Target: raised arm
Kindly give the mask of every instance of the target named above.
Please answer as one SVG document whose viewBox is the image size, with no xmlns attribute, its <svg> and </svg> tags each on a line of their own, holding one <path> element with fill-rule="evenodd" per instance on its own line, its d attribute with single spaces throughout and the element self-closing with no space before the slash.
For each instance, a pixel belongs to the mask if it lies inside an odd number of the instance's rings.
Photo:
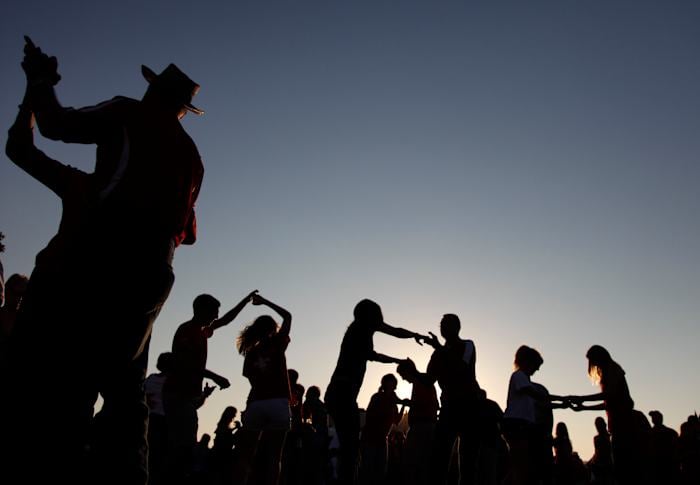
<svg viewBox="0 0 700 485">
<path fill-rule="evenodd" d="M 260 295 L 256 292 L 252 296 L 252 301 L 253 305 L 263 305 L 269 307 L 281 316 L 283 320 L 278 333 L 280 335 L 289 335 L 291 327 L 292 316 L 290 312 L 276 304 L 268 300 Z"/>
<path fill-rule="evenodd" d="M 64 194 L 70 185 L 69 179 L 70 175 L 88 177 L 88 174 L 67 166 L 47 156 L 33 144 L 33 115 L 28 106 L 25 95 L 25 100 L 21 105 L 16 120 L 9 130 L 6 146 L 6 153 L 9 159 L 26 172 L 60 196 Z"/>
<path fill-rule="evenodd" d="M 37 123 L 41 132 L 45 137 L 55 140 L 78 143 L 97 143 L 113 117 L 106 114 L 112 110 L 117 99 L 103 103 L 97 106 L 78 110 L 63 107 L 57 99 L 54 87 L 60 79 L 57 69 L 57 61 L 55 57 L 50 57 L 34 44 L 30 38 L 25 37 L 24 58 L 22 65 L 28 81 L 28 101 L 37 119 Z"/>
<path fill-rule="evenodd" d="M 235 306 L 225 314 L 221 317 L 213 321 L 208 327 L 213 331 L 228 324 L 233 321 L 247 304 L 252 301 L 254 295 L 257 294 L 258 290 L 254 290 L 247 295 Z"/>
</svg>

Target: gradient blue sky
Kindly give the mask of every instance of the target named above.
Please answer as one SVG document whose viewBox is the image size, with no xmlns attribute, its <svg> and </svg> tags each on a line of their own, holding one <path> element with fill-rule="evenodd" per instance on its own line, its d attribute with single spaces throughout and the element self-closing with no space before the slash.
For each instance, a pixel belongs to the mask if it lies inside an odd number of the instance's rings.
<svg viewBox="0 0 700 485">
<path fill-rule="evenodd" d="M 461 316 L 464 336 L 476 341 L 478 378 L 491 397 L 504 407 L 515 348 L 524 343 L 540 349 L 546 362 L 534 378 L 556 393 L 594 393 L 586 373 L 585 350 L 593 343 L 605 345 L 624 368 L 639 410 L 660 409 L 674 428 L 699 407 L 700 212 L 700 48 L 700 4 L 692 1 L 295 1 L 180 2 L 176 1 L 14 1 L 6 2 L 0 25 L 0 120 L 9 128 L 23 92 L 22 35 L 27 34 L 60 61 L 59 97 L 65 105 L 86 106 L 119 94 L 139 98 L 147 87 L 138 67 L 143 63 L 158 71 L 173 61 L 203 86 L 194 103 L 207 111 L 204 117 L 187 116 L 182 122 L 199 146 L 207 172 L 198 205 L 200 239 L 194 247 L 182 247 L 175 256 L 176 285 L 154 331 L 150 360 L 168 348 L 177 325 L 190 317 L 192 298 L 203 291 L 219 297 L 225 311 L 253 288 L 291 310 L 294 318 L 288 364 L 300 371 L 300 383 L 326 388 L 354 303 L 367 296 L 381 304 L 388 322 L 418 331 L 435 330 L 443 312 Z M 6 233 L 5 273 L 31 272 L 34 256 L 56 230 L 61 207 L 55 196 L 4 158 L 0 166 L 0 230 Z M 215 392 L 200 412 L 200 432 L 212 432 L 223 408 L 230 403 L 242 409 L 248 389 L 233 342 L 240 328 L 258 314 L 253 307 L 211 339 L 209 367 L 232 380 L 231 389 Z M 576 448 L 585 459 L 591 457 L 594 413 L 555 412 L 555 419 L 568 422 Z M 48 154 L 86 170 L 93 168 L 94 148 L 39 141 Z M 426 364 L 430 351 L 407 341 L 376 337 L 376 350 Z M 391 366 L 371 363 L 360 398 L 363 406 Z"/>
</svg>

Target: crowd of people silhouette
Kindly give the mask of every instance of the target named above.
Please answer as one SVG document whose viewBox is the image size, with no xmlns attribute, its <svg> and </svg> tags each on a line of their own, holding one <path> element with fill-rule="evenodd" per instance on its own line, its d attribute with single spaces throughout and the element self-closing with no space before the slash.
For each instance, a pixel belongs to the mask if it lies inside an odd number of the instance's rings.
<svg viewBox="0 0 700 485">
<path fill-rule="evenodd" d="M 194 298 L 192 317 L 177 328 L 170 351 L 157 356 L 157 373 L 146 376 L 151 328 L 173 285 L 172 257 L 177 246 L 196 241 L 194 207 L 204 170 L 195 145 L 178 121 L 186 112 L 203 113 L 190 103 L 199 86 L 172 63 L 159 75 L 143 65 L 142 72 L 149 85 L 142 101 L 119 97 L 96 106 L 77 110 L 61 107 L 53 90 L 60 79 L 56 59 L 45 54 L 27 37 L 23 65 L 28 87 L 7 140 L 7 157 L 62 198 L 63 212 L 58 233 L 38 256 L 30 277 L 14 274 L 5 281 L 0 264 L 0 362 L 1 476 L 4 484 L 49 482 L 154 485 L 297 485 L 401 484 L 520 485 L 688 485 L 700 483 L 700 419 L 692 414 L 678 432 L 664 425 L 661 411 L 649 411 L 653 427 L 634 403 L 622 368 L 602 345 L 592 345 L 586 354 L 589 374 L 601 391 L 590 395 L 555 395 L 531 378 L 545 362 L 538 350 L 525 344 L 516 349 L 505 411 L 485 393 L 476 379 L 476 343 L 459 335 L 463 327 L 457 314 L 445 314 L 439 323 L 440 338 L 431 332 L 420 334 L 385 323 L 380 305 L 368 298 L 357 303 L 339 349 L 337 363 L 324 393 L 319 385 L 303 386 L 297 369 L 288 369 L 285 353 L 291 344 L 292 313 L 253 290 L 221 317 L 219 300 L 205 293 Z M 248 304 L 273 310 L 281 321 L 264 314 L 242 329 L 235 344 L 243 360 L 242 374 L 251 384 L 244 411 L 226 406 L 213 433 L 200 433 L 197 414 L 215 387 L 228 388 L 229 379 L 207 368 L 207 343 L 216 330 L 231 323 Z M 33 142 L 34 119 L 45 137 L 66 142 L 98 145 L 95 171 L 88 174 L 47 157 Z M 574 451 L 565 422 L 554 423 L 553 409 L 606 411 L 607 419 L 595 417 L 594 457 L 585 461 Z M 418 369 L 412 359 L 388 356 L 374 350 L 373 337 L 377 332 L 433 348 L 426 370 Z M 364 410 L 357 401 L 369 361 L 394 365 L 396 374 L 412 386 L 410 399 L 397 398 L 398 377 L 387 372 Z M 55 416 L 52 433 L 62 441 L 44 440 L 44 397 L 48 395 Z M 40 388 L 26 385 L 37 376 L 48 374 Z M 99 413 L 92 415 L 98 394 L 105 400 Z"/>
</svg>

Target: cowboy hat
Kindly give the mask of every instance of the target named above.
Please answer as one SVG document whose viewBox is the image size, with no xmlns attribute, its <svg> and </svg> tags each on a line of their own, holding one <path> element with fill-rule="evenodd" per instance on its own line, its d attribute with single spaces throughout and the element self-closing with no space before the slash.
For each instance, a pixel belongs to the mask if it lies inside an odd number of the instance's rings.
<svg viewBox="0 0 700 485">
<path fill-rule="evenodd" d="M 191 101 L 193 97 L 198 91 L 200 86 L 193 81 L 174 64 L 170 63 L 159 75 L 145 65 L 141 66 L 142 74 L 147 81 L 161 92 L 176 101 L 181 102 L 184 108 L 198 115 L 202 115 L 204 111 L 192 105 Z"/>
</svg>

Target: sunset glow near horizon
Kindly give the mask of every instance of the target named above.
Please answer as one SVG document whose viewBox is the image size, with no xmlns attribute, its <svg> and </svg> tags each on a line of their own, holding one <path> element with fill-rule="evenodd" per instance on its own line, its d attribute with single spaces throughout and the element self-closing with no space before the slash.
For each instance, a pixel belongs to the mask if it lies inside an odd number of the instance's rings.
<svg viewBox="0 0 700 485">
<path fill-rule="evenodd" d="M 182 124 L 198 145 L 207 172 L 197 206 L 199 241 L 175 255 L 176 284 L 154 328 L 149 370 L 154 372 L 157 355 L 169 349 L 176 326 L 192 317 L 191 302 L 198 293 L 210 293 L 222 301 L 222 315 L 253 288 L 294 314 L 287 365 L 299 371 L 301 384 L 326 389 L 355 303 L 367 297 L 381 304 L 387 323 L 423 333 L 436 332 L 442 314 L 455 312 L 462 321 L 461 336 L 475 340 L 479 384 L 504 408 L 515 349 L 523 343 L 539 349 L 545 362 L 533 378 L 556 394 L 589 394 L 597 391 L 586 374 L 585 351 L 593 344 L 604 345 L 625 370 L 637 410 L 659 409 L 674 429 L 700 407 L 700 324 L 700 163 L 700 5 L 694 2 L 633 0 L 602 2 L 476 2 L 372 1 L 237 2 L 195 7 L 184 2 L 59 2 L 10 0 L 1 19 L 0 121 L 9 129 L 25 87 L 20 64 L 25 33 L 59 61 L 58 97 L 65 106 L 88 106 L 120 94 L 140 99 L 146 87 L 139 65 L 159 71 L 173 61 L 202 86 L 193 103 L 207 112 L 203 117 L 185 116 Z M 8 250 L 1 256 L 6 274 L 31 272 L 34 256 L 58 229 L 59 199 L 4 157 L 0 167 L 0 227 Z M 208 367 L 231 380 L 231 388 L 215 391 L 200 411 L 200 433 L 211 433 L 227 404 L 243 410 L 249 388 L 233 341 L 242 327 L 262 311 L 252 306 L 210 339 Z M 575 449 L 585 461 L 592 456 L 595 412 L 555 411 L 555 421 L 567 422 Z M 52 143 L 35 134 L 38 145 L 54 158 L 90 172 L 94 164 L 94 147 Z M 424 370 L 431 348 L 380 335 L 374 341 L 377 352 L 413 359 Z M 370 363 L 358 403 L 364 408 L 384 373 L 395 372 L 395 366 Z"/>
</svg>

